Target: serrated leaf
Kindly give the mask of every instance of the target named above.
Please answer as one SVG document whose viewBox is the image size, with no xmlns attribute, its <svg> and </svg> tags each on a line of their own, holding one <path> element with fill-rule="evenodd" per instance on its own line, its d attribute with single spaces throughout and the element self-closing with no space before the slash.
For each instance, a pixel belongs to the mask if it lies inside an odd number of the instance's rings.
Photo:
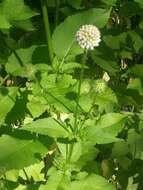
<svg viewBox="0 0 143 190">
<path fill-rule="evenodd" d="M 46 53 L 47 51 L 47 47 L 45 46 L 35 46 L 35 45 L 28 48 L 24 48 L 16 50 L 16 52 L 11 54 L 9 57 L 7 62 L 5 66 L 7 73 L 8 73 L 14 76 L 26 77 L 30 77 L 38 70 L 38 66 L 43 65 L 40 63 L 47 63 L 47 57 Z M 41 69 L 42 71 L 42 68 Z"/>
<path fill-rule="evenodd" d="M 18 88 L 16 87 L 10 87 L 8 88 L 4 87 L 0 87 L 0 123 L 3 123 L 6 116 L 10 111 L 15 104 L 17 92 Z"/>
<path fill-rule="evenodd" d="M 74 69 L 81 68 L 81 64 L 74 62 L 69 62 L 65 64 L 64 64 L 62 68 L 62 71 L 65 72 L 70 71 L 74 71 Z"/>
<path fill-rule="evenodd" d="M 31 184 L 29 185 L 20 185 L 16 188 L 13 190 L 38 190 L 39 188 L 39 184 Z"/>
<path fill-rule="evenodd" d="M 0 24 L 0 28 L 4 29 L 8 29 L 12 26 L 11 25 L 5 17 L 5 15 L 3 15 L 0 11 L 0 20 L 1 20 Z"/>
<path fill-rule="evenodd" d="M 134 159 L 138 159 L 143 160 L 143 144 L 141 143 L 143 138 L 143 133 L 137 133 L 134 129 L 130 129 L 128 132 L 127 145 L 128 143 L 129 151 L 132 155 L 132 156 Z"/>
<path fill-rule="evenodd" d="M 117 106 L 118 101 L 115 93 L 110 88 L 106 88 L 104 92 L 98 94 L 98 92 L 95 96 L 95 104 L 99 106 L 99 110 L 102 114 L 103 111 L 109 112 L 113 112 L 115 107 Z"/>
<path fill-rule="evenodd" d="M 20 169 L 22 168 L 38 161 L 38 156 L 37 158 L 36 153 L 37 155 L 41 154 L 41 156 L 45 155 L 47 152 L 47 147 L 43 145 L 40 141 L 36 140 L 22 139 L 12 137 L 8 135 L 4 135 L 0 137 L 0 152 L 1 150 L 0 159 L 0 172 L 2 173 L 8 170 L 13 169 Z"/>
<path fill-rule="evenodd" d="M 138 91 L 140 95 L 143 95 L 143 86 L 142 82 L 140 78 L 135 78 L 131 80 L 127 87 L 127 89 L 131 89 L 136 90 Z"/>
<path fill-rule="evenodd" d="M 100 120 L 96 122 L 90 121 L 89 120 L 89 124 L 87 123 L 86 125 L 88 126 L 87 129 L 87 139 L 95 144 L 103 144 L 115 142 L 121 140 L 117 138 L 116 137 L 121 130 L 123 129 L 125 120 L 127 116 L 119 113 L 109 113 L 102 116 L 101 116 Z M 90 126 L 91 124 L 91 127 L 88 127 Z"/>
<path fill-rule="evenodd" d="M 97 123 L 97 124 L 96 126 L 100 128 L 104 128 L 113 127 L 117 126 L 117 125 L 122 127 L 121 124 L 122 126 L 122 121 L 124 121 L 124 120 L 127 116 L 123 114 L 119 113 L 108 113 L 102 116 L 101 117 Z"/>
<path fill-rule="evenodd" d="M 67 190 L 69 186 L 69 180 L 67 176 L 63 174 L 60 170 L 57 170 L 54 168 L 51 169 L 53 170 L 51 175 L 49 177 L 48 181 L 45 185 L 41 185 L 39 189 L 40 190 L 48 190 L 46 189 L 55 190 L 61 189 L 63 190 Z"/>
<path fill-rule="evenodd" d="M 109 1 L 105 0 L 103 0 L 101 1 L 108 5 L 112 6 L 115 5 L 117 0 L 107 0 Z"/>
<path fill-rule="evenodd" d="M 75 0 L 77 1 L 73 0 L 68 0 L 68 3 L 74 8 L 79 9 L 83 8 L 81 6 L 82 0 Z"/>
<path fill-rule="evenodd" d="M 37 13 L 31 10 L 28 6 L 24 4 L 24 0 L 17 0 L 19 1 L 11 0 L 5 0 L 0 3 L 0 21 L 1 19 L 0 28 L 3 29 L 8 29 L 13 25 L 15 26 L 16 21 L 23 21 L 28 19 L 36 15 L 37 15 Z"/>
<path fill-rule="evenodd" d="M 98 175 L 94 174 L 91 174 L 82 180 L 78 181 L 74 181 L 72 182 L 70 188 L 69 186 L 69 190 L 74 190 L 72 189 L 77 190 L 105 190 L 103 189 L 110 190 L 115 190 L 115 187 L 111 184 L 104 178 Z"/>
<path fill-rule="evenodd" d="M 117 64 L 116 61 L 108 60 L 104 59 L 106 58 L 97 57 L 99 56 L 94 56 L 94 60 L 96 64 L 106 71 L 108 71 L 111 75 L 115 75 L 116 72 L 119 72 L 119 69 Z"/>
<path fill-rule="evenodd" d="M 22 129 L 23 130 L 24 130 L 36 133 L 38 134 L 47 135 L 54 138 L 63 137 L 67 137 L 68 135 L 68 133 L 59 122 L 52 118 L 44 118 L 46 119 L 41 119 L 34 121 L 33 122 L 23 126 Z"/>
<path fill-rule="evenodd" d="M 32 114 L 33 118 L 37 118 L 36 117 L 38 118 L 41 114 L 45 112 L 47 108 L 47 105 L 43 104 L 40 100 L 37 99 L 39 98 L 35 99 L 33 98 L 32 100 L 28 102 L 27 107 L 31 114 Z"/>
<path fill-rule="evenodd" d="M 29 179 L 30 179 L 32 178 L 35 182 L 40 181 L 44 181 L 44 173 L 41 172 L 44 167 L 44 163 L 43 162 L 39 162 L 41 163 L 31 165 L 28 167 L 24 168 L 25 172 L 26 172 Z M 20 170 L 19 175 L 21 177 L 25 180 L 26 180 L 26 178 L 25 174 L 23 170 Z"/>
<path fill-rule="evenodd" d="M 142 76 L 143 70 L 143 65 L 141 64 L 136 64 L 130 69 L 133 74 L 135 77 L 139 77 L 139 78 L 143 79 L 143 74 Z"/>
</svg>

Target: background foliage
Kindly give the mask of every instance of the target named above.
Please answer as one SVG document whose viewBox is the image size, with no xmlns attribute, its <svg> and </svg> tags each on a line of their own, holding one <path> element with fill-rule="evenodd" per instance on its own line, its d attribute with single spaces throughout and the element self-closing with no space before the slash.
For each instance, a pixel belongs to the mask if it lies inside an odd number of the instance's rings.
<svg viewBox="0 0 143 190">
<path fill-rule="evenodd" d="M 143 0 L 137 0 L 34 0 L 0 0 L 0 190 L 104 190 L 143 190 L 143 185 L 143 90 Z M 78 93 L 77 92 L 82 59 L 84 52 L 75 41 L 75 34 L 82 24 L 94 24 L 100 29 L 102 37 L 101 45 L 93 51 L 88 52 L 84 69 L 84 77 L 81 84 L 81 92 L 77 106 Z"/>
</svg>

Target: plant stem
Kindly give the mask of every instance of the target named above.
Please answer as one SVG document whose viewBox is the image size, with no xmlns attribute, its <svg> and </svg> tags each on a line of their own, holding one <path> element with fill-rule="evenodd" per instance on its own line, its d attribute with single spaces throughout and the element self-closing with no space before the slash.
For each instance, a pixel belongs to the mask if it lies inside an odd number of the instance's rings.
<svg viewBox="0 0 143 190">
<path fill-rule="evenodd" d="M 58 24 L 59 18 L 59 4 L 60 4 L 59 0 L 55 0 L 56 7 L 55 20 L 55 28 Z"/>
<path fill-rule="evenodd" d="M 74 146 L 74 142 L 71 143 L 73 144 L 69 144 L 69 148 L 68 157 L 68 162 L 70 163 L 71 158 Z"/>
<path fill-rule="evenodd" d="M 77 128 L 78 114 L 79 100 L 80 99 L 81 87 L 82 82 L 84 73 L 84 67 L 86 62 L 87 52 L 86 50 L 83 55 L 82 63 L 80 75 L 79 84 L 78 85 L 77 98 L 75 112 L 75 117 L 74 126 L 75 134 L 77 132 Z"/>
<path fill-rule="evenodd" d="M 70 145 L 66 144 L 66 162 L 68 162 L 68 155 L 69 149 L 68 151 L 69 147 L 68 146 Z"/>
<path fill-rule="evenodd" d="M 43 16 L 44 26 L 45 24 L 45 31 L 48 48 L 49 56 L 51 62 L 53 61 L 54 53 L 52 43 L 50 28 L 48 13 L 46 0 L 41 0 L 41 4 Z"/>
<path fill-rule="evenodd" d="M 25 169 L 24 168 L 22 169 L 25 175 L 27 182 L 29 182 L 30 184 L 30 180 L 27 174 Z"/>
<path fill-rule="evenodd" d="M 79 113 L 78 115 L 79 102 L 81 90 L 81 86 L 83 78 L 84 72 L 84 68 L 86 61 L 87 55 L 87 51 L 85 51 L 83 55 L 82 63 L 81 68 L 80 77 L 78 86 L 77 97 L 76 104 L 75 113 L 74 128 L 74 135 L 76 134 L 78 130 L 77 125 L 78 117 Z M 70 162 L 74 147 L 74 142 L 72 142 L 69 146 L 68 161 Z"/>
<path fill-rule="evenodd" d="M 64 63 L 66 58 L 72 47 L 75 41 L 73 40 L 72 42 L 65 53 L 65 54 L 62 59 L 60 63 L 57 68 L 56 76 L 56 80 L 57 80 L 60 70 L 60 69 Z"/>
</svg>

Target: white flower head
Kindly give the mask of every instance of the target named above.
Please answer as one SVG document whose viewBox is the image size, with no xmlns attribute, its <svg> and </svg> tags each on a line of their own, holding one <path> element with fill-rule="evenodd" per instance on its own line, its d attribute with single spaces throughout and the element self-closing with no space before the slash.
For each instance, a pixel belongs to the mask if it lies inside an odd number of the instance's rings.
<svg viewBox="0 0 143 190">
<path fill-rule="evenodd" d="M 99 30 L 96 26 L 92 25 L 84 25 L 77 31 L 76 35 L 76 39 L 79 44 L 81 47 L 81 48 L 89 50 L 93 50 L 95 47 L 99 46 L 99 42 L 101 41 L 101 35 Z"/>
</svg>

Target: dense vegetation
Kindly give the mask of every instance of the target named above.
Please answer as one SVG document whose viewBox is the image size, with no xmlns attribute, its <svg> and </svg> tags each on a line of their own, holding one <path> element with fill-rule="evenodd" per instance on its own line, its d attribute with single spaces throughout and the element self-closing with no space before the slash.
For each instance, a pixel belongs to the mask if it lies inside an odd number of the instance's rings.
<svg viewBox="0 0 143 190">
<path fill-rule="evenodd" d="M 21 0 L 0 0 L 0 190 L 116 190 L 143 190 L 143 75 L 143 0 Z M 101 32 L 101 43 L 93 50 L 83 50 L 76 40 L 76 34 L 80 27 L 86 25 L 95 25 Z"/>
</svg>

